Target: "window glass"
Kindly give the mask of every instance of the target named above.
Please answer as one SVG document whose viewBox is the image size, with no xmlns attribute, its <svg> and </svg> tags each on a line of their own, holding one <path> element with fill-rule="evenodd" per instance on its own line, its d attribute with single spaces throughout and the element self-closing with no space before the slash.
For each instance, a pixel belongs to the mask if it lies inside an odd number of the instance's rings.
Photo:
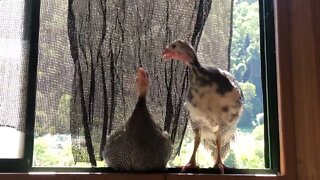
<svg viewBox="0 0 320 180">
<path fill-rule="evenodd" d="M 212 1 L 186 1 L 75 1 L 59 0 L 41 0 L 41 7 L 37 95 L 33 167 L 90 167 L 95 164 L 99 167 L 106 166 L 100 158 L 101 143 L 105 141 L 104 134 L 108 134 L 119 128 L 129 118 L 136 102 L 134 83 L 135 68 L 142 66 L 150 73 L 151 83 L 148 96 L 148 106 L 155 119 L 174 137 L 174 153 L 180 153 L 169 161 L 168 167 L 183 166 L 189 161 L 193 147 L 193 133 L 187 121 L 188 115 L 184 105 L 187 92 L 189 76 L 184 65 L 178 62 L 164 63 L 161 59 L 161 53 L 164 47 L 175 39 L 185 39 L 196 45 L 199 61 L 206 66 L 216 66 L 229 71 L 239 81 L 245 97 L 244 111 L 238 126 L 235 138 L 231 143 L 231 149 L 224 162 L 228 166 L 239 168 L 265 168 L 264 149 L 264 123 L 263 98 L 261 78 L 259 13 L 259 4 L 258 0 Z M 209 153 L 201 143 L 197 156 L 198 166 L 205 168 L 214 166 L 214 162 Z"/>
</svg>

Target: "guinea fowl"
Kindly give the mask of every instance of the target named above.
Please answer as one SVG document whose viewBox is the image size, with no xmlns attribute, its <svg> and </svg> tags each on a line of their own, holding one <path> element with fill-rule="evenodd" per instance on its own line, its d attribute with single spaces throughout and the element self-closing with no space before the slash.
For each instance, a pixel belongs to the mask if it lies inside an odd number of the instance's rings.
<svg viewBox="0 0 320 180">
<path fill-rule="evenodd" d="M 192 155 L 188 164 L 181 169 L 184 171 L 188 168 L 192 168 L 196 167 L 196 152 L 200 143 L 202 138 L 206 148 L 211 151 L 211 154 L 215 162 L 214 168 L 219 168 L 221 174 L 223 174 L 226 167 L 222 162 L 230 148 L 230 141 L 235 137 L 236 127 L 243 110 L 243 93 L 238 83 L 232 75 L 228 72 L 215 67 L 203 67 L 199 62 L 195 51 L 189 43 L 181 40 L 177 40 L 167 46 L 167 47 L 163 52 L 163 58 L 167 61 L 170 59 L 180 60 L 188 66 L 191 70 L 190 87 L 188 93 L 186 105 L 190 115 L 191 123 L 192 128 L 195 134 L 194 141 L 194 147 Z"/>
<path fill-rule="evenodd" d="M 159 170 L 164 169 L 172 153 L 172 144 L 167 132 L 162 130 L 160 126 L 154 121 L 148 110 L 146 103 L 146 97 L 149 84 L 149 80 L 147 72 L 140 67 L 137 71 L 136 84 L 136 88 L 138 99 L 138 101 L 131 116 L 122 128 L 108 136 L 103 155 L 106 164 L 116 170 L 123 171 L 136 171 Z"/>
</svg>

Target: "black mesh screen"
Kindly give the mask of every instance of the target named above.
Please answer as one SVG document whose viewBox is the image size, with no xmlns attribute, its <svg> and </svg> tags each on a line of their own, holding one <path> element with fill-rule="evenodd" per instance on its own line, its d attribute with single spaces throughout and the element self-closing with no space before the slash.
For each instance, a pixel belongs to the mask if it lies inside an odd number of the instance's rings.
<svg viewBox="0 0 320 180">
<path fill-rule="evenodd" d="M 27 2 L 20 0 L 1 0 L 0 4 L 0 79 L 1 86 L 0 87 L 0 141 L 1 147 L 0 154 L 0 158 L 19 158 L 23 157 L 24 134 L 25 130 L 26 108 L 26 101 L 27 69 L 29 50 L 29 42 L 30 38 L 28 24 L 29 26 L 30 18 L 29 5 Z"/>
<path fill-rule="evenodd" d="M 20 131 L 24 131 L 25 125 L 25 107 L 26 79 L 27 62 L 29 48 L 28 29 L 25 28 L 28 18 L 28 11 L 25 11 L 25 5 L 24 1 L 14 1 L 4 0 L 0 2 L 0 18 L 1 22 L 0 27 L 0 72 L 1 70 L 0 80 L 1 84 L 0 89 L 0 126 L 13 127 Z"/>
</svg>

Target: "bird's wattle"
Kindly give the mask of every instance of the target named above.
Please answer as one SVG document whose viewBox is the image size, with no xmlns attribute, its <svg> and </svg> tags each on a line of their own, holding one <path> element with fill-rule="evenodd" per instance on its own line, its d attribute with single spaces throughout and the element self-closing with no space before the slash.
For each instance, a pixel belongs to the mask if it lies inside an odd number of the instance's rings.
<svg viewBox="0 0 320 180">
<path fill-rule="evenodd" d="M 163 52 L 162 55 L 162 56 L 165 61 L 169 61 L 171 56 L 172 56 L 171 53 L 171 51 L 170 50 L 166 48 Z"/>
</svg>

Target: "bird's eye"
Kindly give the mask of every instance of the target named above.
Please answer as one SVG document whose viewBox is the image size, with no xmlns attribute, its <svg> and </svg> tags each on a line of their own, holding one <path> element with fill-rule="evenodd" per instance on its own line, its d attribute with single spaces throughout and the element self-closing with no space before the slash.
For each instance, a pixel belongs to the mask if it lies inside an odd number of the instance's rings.
<svg viewBox="0 0 320 180">
<path fill-rule="evenodd" d="M 170 46 L 172 47 L 170 48 L 175 49 L 176 47 L 176 45 L 174 44 Z"/>
</svg>

